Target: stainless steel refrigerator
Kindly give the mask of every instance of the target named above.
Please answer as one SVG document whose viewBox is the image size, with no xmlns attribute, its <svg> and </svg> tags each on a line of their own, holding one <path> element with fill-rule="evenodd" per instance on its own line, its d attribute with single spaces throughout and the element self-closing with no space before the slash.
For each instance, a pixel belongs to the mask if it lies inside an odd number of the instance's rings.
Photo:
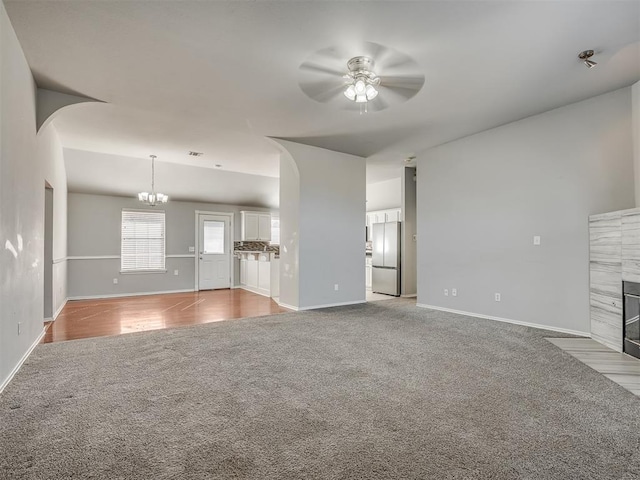
<svg viewBox="0 0 640 480">
<path fill-rule="evenodd" d="M 400 294 L 400 222 L 388 222 L 382 223 L 372 224 L 372 291 L 378 293 L 399 296 Z"/>
</svg>

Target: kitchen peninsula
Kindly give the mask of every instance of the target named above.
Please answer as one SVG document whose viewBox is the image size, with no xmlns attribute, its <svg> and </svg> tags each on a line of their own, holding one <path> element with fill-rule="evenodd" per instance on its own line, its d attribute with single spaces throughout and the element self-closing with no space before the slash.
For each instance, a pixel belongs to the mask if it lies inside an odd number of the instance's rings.
<svg viewBox="0 0 640 480">
<path fill-rule="evenodd" d="M 279 297 L 279 247 L 275 245 L 270 245 L 266 242 L 248 241 L 243 242 L 235 242 L 234 249 L 234 255 L 240 259 L 240 287 L 244 289 L 264 296 L 275 297 Z"/>
</svg>

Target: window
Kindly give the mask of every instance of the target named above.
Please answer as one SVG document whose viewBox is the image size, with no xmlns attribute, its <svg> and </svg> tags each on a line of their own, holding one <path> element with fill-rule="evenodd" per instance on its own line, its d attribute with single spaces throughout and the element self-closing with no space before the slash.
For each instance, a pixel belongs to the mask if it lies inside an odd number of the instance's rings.
<svg viewBox="0 0 640 480">
<path fill-rule="evenodd" d="M 122 210 L 121 239 L 121 272 L 165 271 L 165 211 L 150 211 Z"/>
<path fill-rule="evenodd" d="M 202 249 L 204 254 L 224 254 L 225 252 L 224 245 L 225 221 L 218 221 L 204 220 L 203 225 L 203 242 L 204 244 Z"/>
<path fill-rule="evenodd" d="M 275 245 L 280 245 L 280 223 L 279 216 L 271 214 L 271 239 L 270 244 Z"/>
</svg>

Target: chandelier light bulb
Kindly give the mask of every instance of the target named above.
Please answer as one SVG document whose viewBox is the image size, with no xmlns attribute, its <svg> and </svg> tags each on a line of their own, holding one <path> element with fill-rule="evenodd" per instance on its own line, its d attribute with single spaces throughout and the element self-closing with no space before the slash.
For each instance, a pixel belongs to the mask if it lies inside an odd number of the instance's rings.
<svg viewBox="0 0 640 480">
<path fill-rule="evenodd" d="M 360 79 L 355 82 L 355 92 L 359 95 L 363 94 L 365 92 L 366 86 L 364 81 Z"/>
</svg>

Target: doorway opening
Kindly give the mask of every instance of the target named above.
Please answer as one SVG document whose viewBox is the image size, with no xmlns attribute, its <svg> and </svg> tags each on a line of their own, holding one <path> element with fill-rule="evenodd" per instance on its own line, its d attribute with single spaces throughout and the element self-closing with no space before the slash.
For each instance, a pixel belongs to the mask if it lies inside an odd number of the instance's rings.
<svg viewBox="0 0 640 480">
<path fill-rule="evenodd" d="M 53 189 L 49 183 L 45 181 L 44 210 L 44 297 L 44 320 L 53 320 L 53 202 L 54 198 L 53 193 Z"/>
<path fill-rule="evenodd" d="M 233 214 L 227 213 L 206 212 L 196 211 L 196 220 L 195 291 L 206 290 L 227 289 L 233 286 L 234 275 L 232 257 L 233 234 Z"/>
</svg>

